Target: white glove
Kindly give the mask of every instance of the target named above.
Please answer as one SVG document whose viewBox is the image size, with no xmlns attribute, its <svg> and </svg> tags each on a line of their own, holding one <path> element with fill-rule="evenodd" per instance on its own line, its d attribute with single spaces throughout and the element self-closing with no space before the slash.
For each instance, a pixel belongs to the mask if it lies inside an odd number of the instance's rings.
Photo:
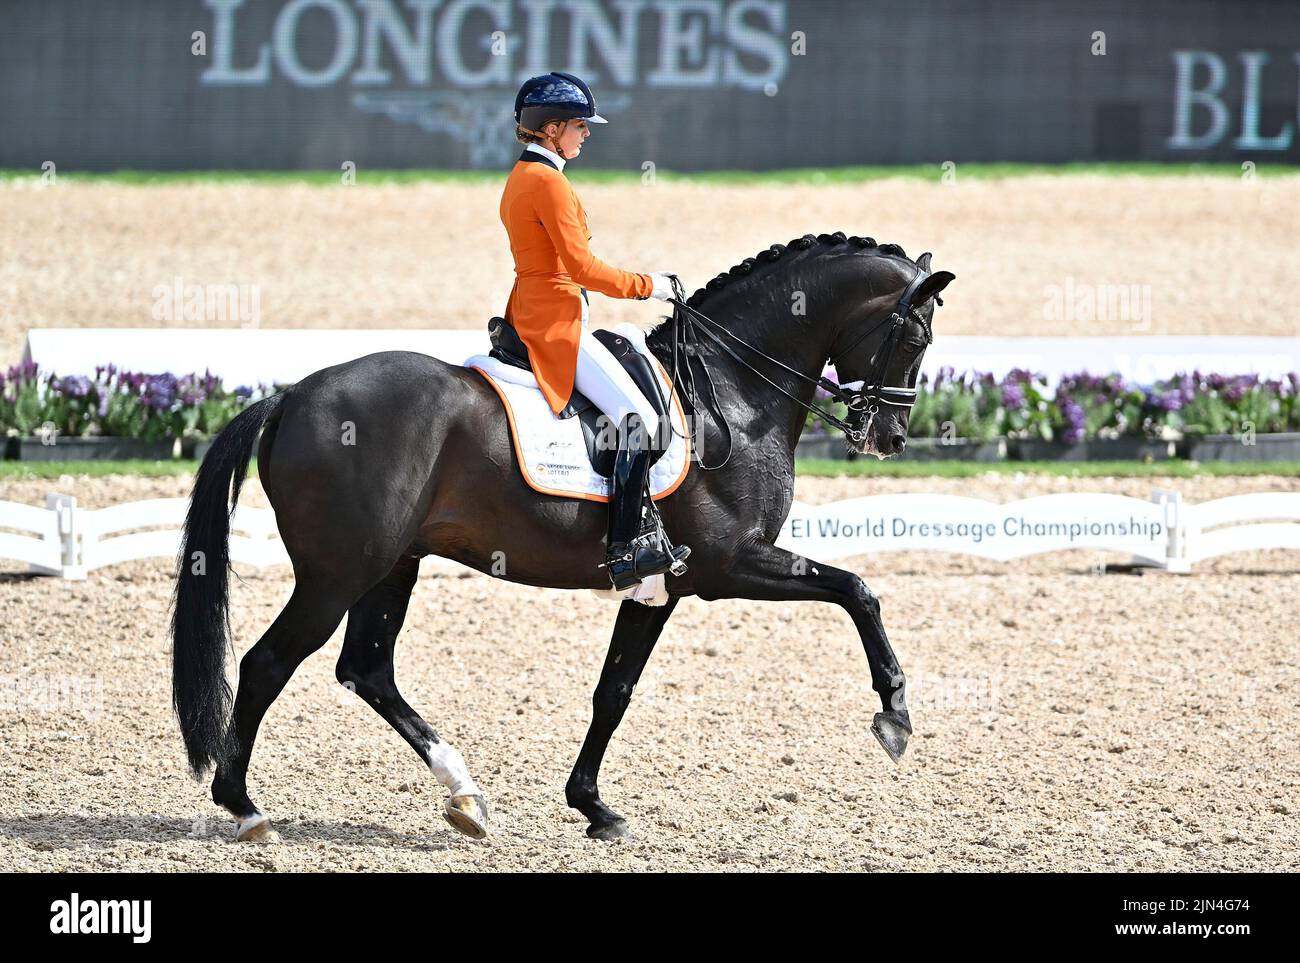
<svg viewBox="0 0 1300 963">
<path fill-rule="evenodd" d="M 651 297 L 656 299 L 665 300 L 676 295 L 670 279 L 677 276 L 676 272 L 657 272 L 650 275 L 654 283 L 654 287 L 652 292 Z"/>
</svg>

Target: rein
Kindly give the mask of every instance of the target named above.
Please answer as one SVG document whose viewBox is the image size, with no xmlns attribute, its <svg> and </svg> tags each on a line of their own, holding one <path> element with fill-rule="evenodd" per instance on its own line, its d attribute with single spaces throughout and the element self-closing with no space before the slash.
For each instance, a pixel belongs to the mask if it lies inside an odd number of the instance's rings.
<svg viewBox="0 0 1300 963">
<path fill-rule="evenodd" d="M 890 315 L 869 327 L 836 355 L 839 359 L 886 323 L 890 326 L 869 379 L 865 379 L 856 390 L 849 390 L 823 376 L 811 378 L 756 348 L 686 302 L 681 282 L 675 275 L 670 278 L 676 296 L 666 299 L 674 305 L 672 378 L 674 385 L 690 385 L 685 393 L 693 412 L 699 412 L 694 374 L 689 362 L 693 342 L 698 343 L 698 332 L 702 332 L 743 367 L 749 370 L 798 405 L 844 433 L 855 444 L 863 443 L 881 404 L 910 408 L 915 404 L 917 393 L 914 387 L 897 388 L 884 385 L 883 380 L 906 320 L 910 316 L 925 324 L 911 302 L 929 273 L 918 268 L 918 273 L 903 292 Z M 835 400 L 846 405 L 851 413 L 860 408 L 866 408 L 866 419 L 860 429 L 795 396 L 746 361 L 709 328 L 716 329 L 739 344 L 799 379 L 827 391 Z M 707 466 L 697 457 L 701 470 L 717 470 L 728 464 L 732 451 L 732 432 L 717 402 L 716 389 L 703 357 L 698 356 L 715 407 L 710 411 L 727 431 L 728 455 L 719 465 Z M 679 374 L 678 345 L 686 359 L 684 380 Z M 927 324 L 927 342 L 933 337 Z M 694 318 L 704 323 L 697 329 Z"/>
</svg>

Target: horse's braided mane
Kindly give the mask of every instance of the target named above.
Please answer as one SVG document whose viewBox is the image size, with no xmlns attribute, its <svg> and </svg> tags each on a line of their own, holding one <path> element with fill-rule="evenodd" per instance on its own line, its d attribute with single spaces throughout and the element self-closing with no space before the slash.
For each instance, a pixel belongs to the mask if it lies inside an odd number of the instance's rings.
<svg viewBox="0 0 1300 963">
<path fill-rule="evenodd" d="M 875 254 L 885 256 L 907 257 L 902 247 L 894 244 L 878 244 L 872 237 L 848 236 L 838 231 L 830 234 L 806 235 L 792 240 L 787 244 L 773 244 L 753 257 L 747 258 L 712 279 L 703 287 L 696 290 L 686 301 L 693 307 L 699 307 L 699 301 L 709 293 L 724 288 L 737 279 L 742 279 L 750 275 L 758 267 L 778 260 L 789 251 L 805 251 L 816 245 L 836 246 L 845 244 L 862 249 L 874 249 Z"/>
</svg>

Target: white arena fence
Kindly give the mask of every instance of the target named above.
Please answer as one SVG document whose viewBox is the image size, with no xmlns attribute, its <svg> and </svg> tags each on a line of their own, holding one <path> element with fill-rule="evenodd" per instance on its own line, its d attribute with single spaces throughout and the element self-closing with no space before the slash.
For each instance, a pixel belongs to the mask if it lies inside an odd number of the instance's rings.
<svg viewBox="0 0 1300 963">
<path fill-rule="evenodd" d="M 1300 493 L 1255 493 L 1188 505 L 1177 491 L 1154 490 L 1149 500 L 1102 493 L 1062 493 L 1002 503 L 951 495 L 905 494 L 870 496 L 813 506 L 796 501 L 776 543 L 809 559 L 829 561 L 859 555 L 908 550 L 926 550 L 1006 560 L 1053 551 L 1078 549 L 1129 554 L 1136 563 L 1183 574 L 1205 559 L 1236 552 L 1276 548 L 1300 550 Z M 130 560 L 177 557 L 187 502 L 184 498 L 136 501 L 95 510 L 77 507 L 75 496 L 49 494 L 44 508 L 0 500 L 0 559 L 26 563 L 32 572 L 79 580 L 98 568 Z M 231 522 L 230 556 L 233 562 L 259 567 L 289 563 L 269 508 L 239 507 Z"/>
<path fill-rule="evenodd" d="M 30 572 L 83 580 L 90 571 L 120 562 L 153 558 L 176 558 L 189 499 L 179 498 L 141 500 L 93 510 L 78 507 L 72 495 L 48 494 L 45 509 L 0 500 L 0 559 L 28 562 Z M 277 531 L 273 510 L 239 506 L 231 519 L 230 560 L 258 567 L 290 562 Z"/>
</svg>

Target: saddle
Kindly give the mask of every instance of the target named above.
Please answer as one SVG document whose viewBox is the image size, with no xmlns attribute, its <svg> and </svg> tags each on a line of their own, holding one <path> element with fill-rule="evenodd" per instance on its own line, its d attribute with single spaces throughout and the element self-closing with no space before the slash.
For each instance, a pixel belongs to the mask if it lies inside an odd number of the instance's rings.
<svg viewBox="0 0 1300 963">
<path fill-rule="evenodd" d="M 669 401 L 662 395 L 658 380 L 649 360 L 626 339 L 612 331 L 599 329 L 591 332 L 620 363 L 637 387 L 647 399 L 663 424 L 669 424 Z M 605 414 L 575 386 L 566 405 L 558 415 L 559 419 L 578 418 L 589 458 L 595 472 L 605 477 L 613 475 L 616 450 L 609 448 L 599 448 L 597 444 L 601 429 L 600 420 Z M 488 355 L 501 362 L 529 372 L 533 371 L 527 348 L 513 327 L 503 317 L 492 317 L 487 325 L 492 347 Z M 664 455 L 666 448 L 655 443 L 657 439 L 650 439 L 650 465 L 654 464 Z"/>
</svg>

